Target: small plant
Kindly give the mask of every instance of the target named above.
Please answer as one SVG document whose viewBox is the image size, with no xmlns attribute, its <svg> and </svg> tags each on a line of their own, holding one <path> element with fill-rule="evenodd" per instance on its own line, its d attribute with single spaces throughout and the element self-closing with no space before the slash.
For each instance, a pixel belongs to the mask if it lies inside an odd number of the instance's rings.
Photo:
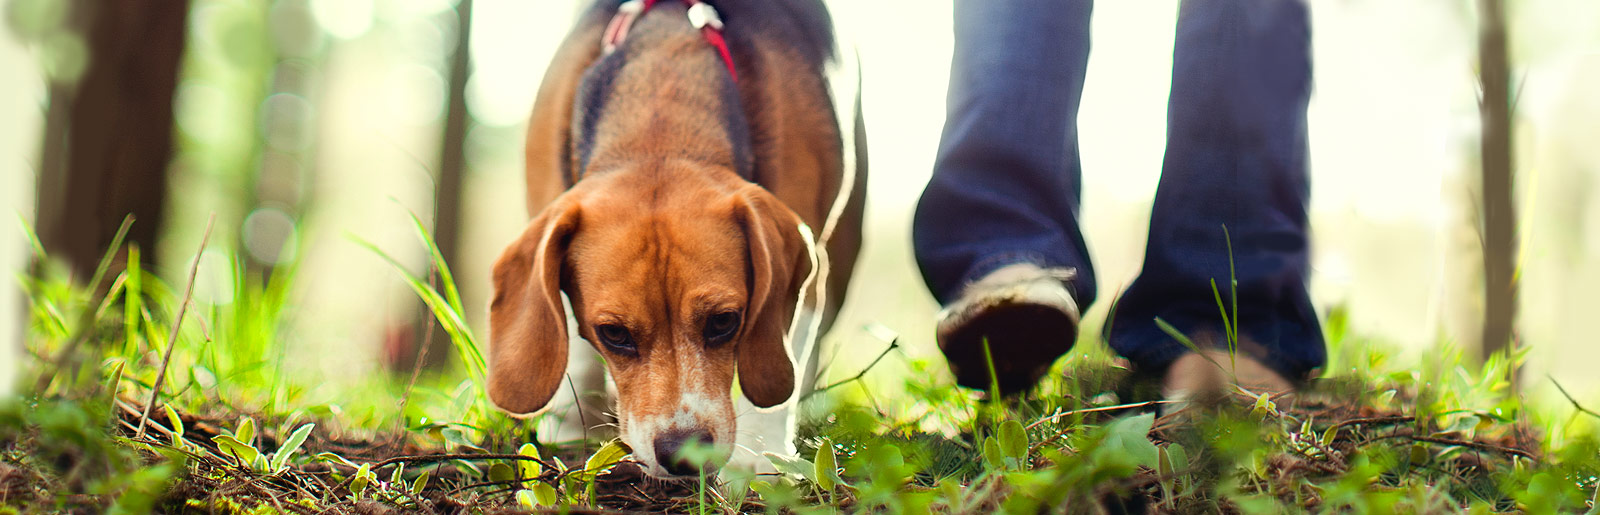
<svg viewBox="0 0 1600 515">
<path fill-rule="evenodd" d="M 643 480 L 622 442 L 534 443 L 533 425 L 489 409 L 482 392 L 482 359 L 451 274 L 418 220 L 412 219 L 431 262 L 428 278 L 395 268 L 450 333 L 459 368 L 416 380 L 377 376 L 353 386 L 330 388 L 285 366 L 292 267 L 275 271 L 270 281 L 233 265 L 234 303 L 226 308 L 195 304 L 177 325 L 185 296 L 145 268 L 137 248 L 120 249 L 128 266 L 81 285 L 48 264 L 24 281 L 30 304 L 27 346 L 36 376 L 24 402 L 0 402 L 0 511 L 281 513 L 343 511 L 380 506 L 401 512 L 432 513 L 510 509 L 557 511 L 594 508 L 691 513 L 795 512 L 1008 513 L 1121 511 L 1194 512 L 1596 512 L 1600 472 L 1600 417 L 1563 388 L 1570 405 L 1529 405 L 1509 387 L 1528 347 L 1469 366 L 1459 350 L 1442 344 L 1417 366 L 1400 363 L 1379 341 L 1348 333 L 1337 309 L 1329 314 L 1330 369 L 1340 372 L 1287 399 L 1240 390 L 1219 406 L 1192 405 L 1180 415 L 1152 413 L 1166 403 L 1123 398 L 1126 375 L 1092 334 L 1036 390 L 1010 399 L 955 388 L 939 361 L 907 359 L 901 394 L 882 395 L 884 357 L 900 347 L 899 336 L 873 336 L 888 345 L 869 366 L 825 387 L 827 408 L 803 427 L 798 456 L 766 455 L 779 474 L 758 475 L 729 471 L 680 484 Z M 1241 322 L 1219 287 L 1213 289 L 1232 348 Z M 689 445 L 683 457 L 698 464 L 719 454 Z M 167 350 L 172 349 L 168 374 L 159 371 Z M 1167 324 L 1175 341 L 1196 344 Z M 151 393 L 165 375 L 160 397 Z"/>
</svg>

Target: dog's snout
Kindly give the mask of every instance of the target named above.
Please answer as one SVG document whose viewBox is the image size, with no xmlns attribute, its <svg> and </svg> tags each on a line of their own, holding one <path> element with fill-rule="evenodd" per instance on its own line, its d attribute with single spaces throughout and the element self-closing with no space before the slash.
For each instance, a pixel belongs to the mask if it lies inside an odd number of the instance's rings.
<svg viewBox="0 0 1600 515">
<path fill-rule="evenodd" d="M 704 429 L 697 429 L 688 431 L 670 431 L 659 436 L 653 441 L 657 461 L 668 473 L 678 476 L 696 475 L 703 467 L 710 468 L 709 457 L 701 453 L 684 453 L 685 448 L 694 447 L 709 450 L 714 441 L 710 432 Z"/>
</svg>

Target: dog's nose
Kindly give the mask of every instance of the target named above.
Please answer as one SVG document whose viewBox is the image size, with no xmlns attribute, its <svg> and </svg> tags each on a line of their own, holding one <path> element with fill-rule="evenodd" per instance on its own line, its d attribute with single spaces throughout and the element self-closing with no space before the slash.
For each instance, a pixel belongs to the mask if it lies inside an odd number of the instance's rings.
<svg viewBox="0 0 1600 515">
<path fill-rule="evenodd" d="M 706 456 L 686 456 L 679 454 L 684 448 L 693 445 L 709 448 L 713 442 L 713 438 L 709 431 L 702 429 L 686 431 L 670 431 L 659 436 L 654 441 L 654 448 L 657 461 L 668 473 L 678 476 L 696 475 L 701 470 L 696 467 L 695 461 L 706 460 Z M 709 469 L 709 463 L 701 463 L 707 467 Z"/>
</svg>

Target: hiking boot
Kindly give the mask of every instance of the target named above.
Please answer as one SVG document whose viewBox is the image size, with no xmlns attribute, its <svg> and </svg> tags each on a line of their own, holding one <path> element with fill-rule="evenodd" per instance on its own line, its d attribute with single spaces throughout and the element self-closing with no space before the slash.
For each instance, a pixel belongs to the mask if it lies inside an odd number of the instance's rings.
<svg viewBox="0 0 1600 515">
<path fill-rule="evenodd" d="M 1196 345 L 1204 350 L 1200 353 L 1191 352 L 1176 359 L 1167 369 L 1162 380 L 1162 394 L 1167 400 L 1181 401 L 1204 397 L 1213 397 L 1223 394 L 1228 387 L 1234 385 L 1255 394 L 1279 394 L 1295 391 L 1294 384 L 1241 349 L 1261 347 L 1247 339 L 1241 340 L 1232 357 L 1228 351 L 1216 348 L 1213 343 L 1219 340 L 1216 335 L 1204 333 L 1193 339 Z"/>
<path fill-rule="evenodd" d="M 938 314 L 936 327 L 937 341 L 959 385 L 988 391 L 992 385 L 983 345 L 986 340 L 1001 395 L 1015 394 L 1033 387 L 1058 357 L 1070 350 L 1076 338 L 1080 313 L 1076 302 L 1063 282 L 1075 276 L 1076 270 L 1069 268 L 1045 269 L 1029 263 L 1019 263 L 1000 268 L 967 286 L 961 297 Z"/>
</svg>

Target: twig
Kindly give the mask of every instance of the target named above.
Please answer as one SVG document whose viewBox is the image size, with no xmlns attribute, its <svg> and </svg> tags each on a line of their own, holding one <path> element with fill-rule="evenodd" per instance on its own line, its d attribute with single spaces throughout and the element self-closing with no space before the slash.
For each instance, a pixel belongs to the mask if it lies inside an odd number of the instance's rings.
<svg viewBox="0 0 1600 515">
<path fill-rule="evenodd" d="M 1143 402 L 1093 408 L 1088 408 L 1052 414 L 1032 423 L 1024 428 L 1030 430 L 1042 424 L 1073 415 L 1082 414 L 1140 408 L 1157 405 L 1173 403 L 1177 401 L 1163 400 L 1156 400 Z"/>
<path fill-rule="evenodd" d="M 468 461 L 503 460 L 512 460 L 533 461 L 539 463 L 545 470 L 559 470 L 558 468 L 539 458 L 518 454 L 437 454 L 433 455 L 399 456 L 383 460 L 373 465 L 370 469 L 374 473 L 387 466 L 402 463 L 426 463 L 457 460 Z"/>
<path fill-rule="evenodd" d="M 1502 453 L 1536 461 L 1538 458 L 1529 452 L 1519 449 L 1471 441 L 1419 436 L 1412 434 L 1395 434 L 1377 438 L 1377 439 L 1400 438 L 1407 438 L 1413 441 L 1465 447 Z"/>
<path fill-rule="evenodd" d="M 1553 377 L 1548 374 L 1546 375 L 1556 387 L 1561 394 L 1572 404 L 1577 411 L 1600 419 L 1600 414 L 1584 407 L 1558 382 Z"/>
<path fill-rule="evenodd" d="M 449 491 L 445 495 L 455 495 L 469 489 L 493 486 L 504 486 L 519 485 L 527 481 L 537 480 L 534 478 L 518 478 L 513 479 L 475 483 L 464 485 Z"/>
<path fill-rule="evenodd" d="M 395 432 L 401 433 L 397 441 L 402 447 L 405 439 L 404 435 L 401 431 L 405 418 L 404 414 L 411 394 L 417 381 L 431 347 L 435 330 L 436 318 L 432 311 L 424 306 L 427 322 L 422 344 L 415 361 L 411 375 L 406 388 L 403 392 L 399 402 L 397 411 L 400 415 L 396 421 Z M 437 288 L 437 267 L 429 266 L 429 286 Z"/>
<path fill-rule="evenodd" d="M 143 438 L 145 428 L 156 401 L 160 394 L 173 351 L 176 346 L 179 334 L 188 306 L 191 301 L 199 265 L 213 228 L 217 216 L 214 211 L 209 219 L 198 250 L 192 263 L 185 294 L 173 323 L 173 328 L 169 335 L 165 352 L 152 388 L 150 400 L 146 405 L 135 435 L 135 440 Z"/>
<path fill-rule="evenodd" d="M 1330 426 L 1328 430 L 1333 431 L 1336 435 L 1338 429 L 1348 426 L 1355 425 L 1388 425 L 1411 422 L 1415 421 L 1415 417 L 1409 416 L 1386 416 L 1384 417 L 1356 418 L 1343 421 Z"/>
<path fill-rule="evenodd" d="M 1056 414 L 1045 417 L 1029 425 L 1025 429 L 1031 429 L 1041 424 L 1064 417 L 1080 414 L 1131 409 L 1177 402 L 1165 400 L 1157 400 L 1145 402 L 1076 410 Z M 1029 455 L 1033 454 L 1046 445 L 1052 443 L 1065 435 L 1072 428 L 1068 427 L 1061 430 L 1049 437 L 1029 447 Z"/>
<path fill-rule="evenodd" d="M 35 385 L 35 394 L 42 396 L 61 369 L 68 367 L 71 359 L 82 344 L 93 333 L 94 323 L 100 313 L 100 309 L 86 309 L 80 317 L 78 329 L 74 336 L 59 352 L 53 361 L 54 364 L 48 372 L 40 376 Z M 110 248 L 101 258 L 89 283 L 91 301 L 88 306 L 92 307 L 104 303 L 104 298 L 99 295 L 100 284 L 103 280 L 112 260 L 118 252 L 135 218 L 131 214 L 126 217 L 113 237 Z M 104 295 L 109 296 L 112 289 L 108 289 Z"/>
<path fill-rule="evenodd" d="M 884 358 L 888 354 L 892 351 L 898 348 L 898 338 L 894 338 L 889 344 L 875 359 L 853 377 L 842 380 L 804 394 L 801 398 L 802 401 L 806 400 L 815 395 L 823 393 L 840 386 L 860 380 Z"/>
</svg>

